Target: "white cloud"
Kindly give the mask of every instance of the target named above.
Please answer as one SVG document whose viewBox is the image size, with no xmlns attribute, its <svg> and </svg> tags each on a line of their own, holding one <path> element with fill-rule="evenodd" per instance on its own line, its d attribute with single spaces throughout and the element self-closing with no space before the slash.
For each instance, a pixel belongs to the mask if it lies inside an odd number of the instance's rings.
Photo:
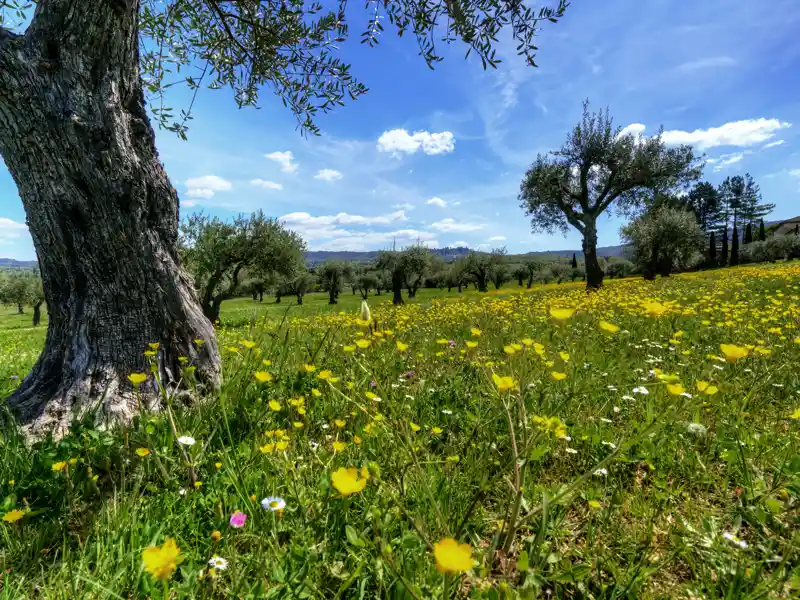
<svg viewBox="0 0 800 600">
<path fill-rule="evenodd" d="M 484 224 L 460 223 L 451 218 L 446 218 L 433 223 L 429 226 L 441 232 L 466 232 L 479 230 L 484 228 Z"/>
<path fill-rule="evenodd" d="M 619 135 L 621 136 L 629 134 L 633 134 L 635 138 L 641 136 L 646 128 L 644 124 L 637 123 L 633 123 L 625 127 L 621 130 Z"/>
<path fill-rule="evenodd" d="M 785 143 L 785 140 L 780 139 L 782 140 L 778 140 L 765 144 L 762 148 L 762 149 L 766 149 L 779 146 Z"/>
<path fill-rule="evenodd" d="M 317 240 L 338 237 L 348 237 L 357 234 L 342 227 L 349 226 L 387 225 L 408 220 L 403 210 L 399 210 L 385 215 L 371 216 L 352 215 L 347 213 L 340 213 L 336 215 L 313 216 L 306 212 L 298 212 L 287 214 L 279 218 L 287 227 L 297 232 L 306 240 Z"/>
<path fill-rule="evenodd" d="M 695 61 L 691 61 L 680 64 L 676 69 L 681 72 L 687 73 L 699 70 L 711 68 L 729 67 L 736 66 L 736 60 L 728 56 L 718 56 L 700 59 Z"/>
<path fill-rule="evenodd" d="M 458 240 L 460 241 L 451 242 L 453 243 L 447 245 L 450 247 L 457 248 L 463 247 L 467 247 L 470 245 L 465 241 Z"/>
<path fill-rule="evenodd" d="M 185 183 L 189 197 L 209 199 L 217 192 L 222 191 L 229 191 L 233 187 L 231 182 L 215 175 L 208 175 L 199 177 L 187 179 Z"/>
<path fill-rule="evenodd" d="M 777 131 L 790 127 L 791 123 L 781 121 L 776 119 L 757 118 L 726 123 L 721 126 L 704 129 L 696 129 L 691 132 L 679 130 L 670 130 L 663 133 L 663 141 L 669 145 L 690 144 L 701 150 L 722 146 L 733 146 L 746 147 L 762 143 L 775 136 Z"/>
<path fill-rule="evenodd" d="M 445 208 L 447 204 L 444 200 L 438 197 L 433 197 L 426 201 L 426 205 L 433 205 L 441 208 Z"/>
<path fill-rule="evenodd" d="M 342 179 L 343 175 L 341 172 L 331 169 L 325 168 L 318 171 L 318 173 L 313 178 L 323 180 L 327 182 L 332 182 L 337 180 Z"/>
<path fill-rule="evenodd" d="M 400 203 L 402 204 L 397 204 L 393 205 L 393 208 L 400 210 L 410 211 L 414 209 L 416 207 L 412 204 L 408 203 Z"/>
<path fill-rule="evenodd" d="M 719 171 L 731 165 L 741 162 L 746 154 L 745 152 L 736 152 L 738 153 L 725 154 L 715 159 L 709 159 L 707 162 L 713 165 L 713 171 Z"/>
<path fill-rule="evenodd" d="M 283 172 L 292 173 L 296 171 L 298 167 L 297 163 L 293 163 L 293 155 L 291 151 L 277 151 L 271 153 L 265 154 L 264 157 L 281 165 L 281 169 Z"/>
<path fill-rule="evenodd" d="M 191 200 L 181 200 L 180 202 L 180 206 L 189 208 L 192 207 L 196 206 L 198 204 L 197 201 Z"/>
<path fill-rule="evenodd" d="M 794 169 L 789 171 L 789 175 L 795 177 L 800 177 L 800 168 L 798 169 Z"/>
<path fill-rule="evenodd" d="M 28 227 L 24 223 L 20 223 L 8 218 L 0 217 L 0 241 L 22 238 L 28 231 Z"/>
<path fill-rule="evenodd" d="M 310 245 L 311 249 L 318 250 L 343 250 L 362 251 L 374 249 L 395 247 L 400 248 L 419 243 L 431 247 L 438 247 L 439 243 L 435 235 L 429 232 L 412 229 L 405 229 L 384 232 L 370 231 L 359 232 L 343 231 L 337 236 Z"/>
<path fill-rule="evenodd" d="M 490 242 L 502 241 L 506 241 L 507 237 L 502 235 L 499 235 L 495 236 L 489 237 L 487 241 Z"/>
<path fill-rule="evenodd" d="M 258 178 L 250 181 L 251 185 L 260 187 L 264 189 L 281 190 L 283 189 L 283 185 L 279 183 L 274 182 Z"/>
<path fill-rule="evenodd" d="M 406 129 L 394 129 L 383 133 L 379 138 L 377 144 L 377 149 L 382 152 L 392 152 L 396 157 L 400 153 L 413 154 L 420 150 L 427 155 L 438 155 L 453 152 L 455 140 L 452 133 L 448 131 L 437 133 L 432 133 L 425 131 L 418 131 L 410 135 Z"/>
</svg>

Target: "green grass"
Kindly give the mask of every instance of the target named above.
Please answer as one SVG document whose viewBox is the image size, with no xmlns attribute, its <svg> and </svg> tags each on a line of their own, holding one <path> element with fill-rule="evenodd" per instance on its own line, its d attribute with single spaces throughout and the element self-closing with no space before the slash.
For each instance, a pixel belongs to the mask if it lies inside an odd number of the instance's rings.
<svg viewBox="0 0 800 600">
<path fill-rule="evenodd" d="M 544 286 L 527 291 L 511 286 L 485 295 L 422 289 L 414 302 L 394 309 L 386 295 L 369 300 L 375 322 L 370 330 L 358 322 L 359 297 L 344 293 L 332 308 L 324 295 L 308 295 L 302 307 L 241 299 L 224 304 L 220 337 L 226 382 L 215 396 L 187 402 L 169 397 L 169 411 L 141 415 L 129 427 L 108 432 L 77 424 L 66 438 L 26 446 L 10 423 L 0 433 L 0 516 L 20 508 L 23 519 L 0 523 L 0 598 L 536 598 L 791 598 L 800 595 L 800 365 L 800 264 L 790 263 L 688 275 L 650 283 L 634 279 L 609 283 L 600 293 L 587 296 L 578 285 Z M 3 385 L 29 368 L 43 342 L 44 327 L 28 328 L 22 316 L 0 314 Z M 166 582 L 158 582 L 143 566 L 142 551 L 174 538 L 184 560 Z M 448 536 L 468 545 L 474 562 L 465 573 L 440 574 L 432 548 Z M 369 476 L 362 491 L 344 497 L 331 483 L 339 468 L 363 469 Z M 720 343 L 746 348 L 748 356 L 731 362 L 721 357 Z M 286 509 L 278 513 L 259 506 L 268 495 L 285 499 Z M 553 306 L 578 309 L 562 323 L 549 316 Z M 209 572 L 207 561 L 215 555 L 228 560 L 228 569 Z M 227 524 L 237 509 L 249 515 L 241 530 Z M 513 388 L 502 392 L 491 375 L 513 379 Z M 180 435 L 191 435 L 197 443 L 187 447 L 176 443 Z M 698 390 L 698 380 L 718 389 L 712 396 Z M 613 334 L 600 330 L 601 320 L 621 327 Z M 259 383 L 256 372 L 269 373 L 273 381 Z"/>
</svg>

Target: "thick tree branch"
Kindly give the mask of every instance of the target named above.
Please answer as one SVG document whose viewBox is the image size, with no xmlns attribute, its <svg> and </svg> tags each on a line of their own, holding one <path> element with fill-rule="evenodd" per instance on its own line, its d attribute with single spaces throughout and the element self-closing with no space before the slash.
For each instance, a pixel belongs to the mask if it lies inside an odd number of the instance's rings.
<svg viewBox="0 0 800 600">
<path fill-rule="evenodd" d="M 1 26 L 0 27 L 0 70 L 10 70 L 17 62 L 12 49 L 16 40 L 22 37 Z"/>
</svg>

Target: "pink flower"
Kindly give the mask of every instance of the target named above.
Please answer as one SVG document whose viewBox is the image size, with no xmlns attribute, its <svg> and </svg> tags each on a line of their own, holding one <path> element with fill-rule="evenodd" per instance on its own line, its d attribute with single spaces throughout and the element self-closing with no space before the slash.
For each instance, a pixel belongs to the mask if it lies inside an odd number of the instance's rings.
<svg viewBox="0 0 800 600">
<path fill-rule="evenodd" d="M 247 515 L 240 511 L 235 511 L 232 515 L 230 519 L 230 526 L 234 528 L 243 528 L 247 519 Z"/>
</svg>

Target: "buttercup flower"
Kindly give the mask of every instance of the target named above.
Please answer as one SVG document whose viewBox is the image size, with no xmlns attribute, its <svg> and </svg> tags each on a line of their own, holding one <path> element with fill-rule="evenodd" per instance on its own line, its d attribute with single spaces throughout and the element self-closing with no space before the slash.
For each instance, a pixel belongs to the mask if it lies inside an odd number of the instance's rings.
<svg viewBox="0 0 800 600">
<path fill-rule="evenodd" d="M 146 571 L 155 579 L 162 581 L 167 581 L 184 559 L 174 539 L 168 537 L 162 546 L 152 546 L 145 549 L 142 553 L 142 560 Z"/>
<path fill-rule="evenodd" d="M 461 544 L 451 538 L 445 538 L 434 544 L 434 554 L 437 570 L 443 573 L 461 573 L 469 570 L 473 567 L 472 552 L 472 547 L 468 544 Z"/>
</svg>

